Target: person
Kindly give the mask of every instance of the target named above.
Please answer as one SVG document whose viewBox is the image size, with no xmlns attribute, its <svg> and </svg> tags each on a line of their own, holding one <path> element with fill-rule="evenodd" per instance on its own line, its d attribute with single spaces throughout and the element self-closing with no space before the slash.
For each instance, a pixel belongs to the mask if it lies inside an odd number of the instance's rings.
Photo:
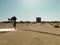
<svg viewBox="0 0 60 45">
<path fill-rule="evenodd" d="M 17 19 L 14 15 L 11 19 L 11 21 L 13 22 L 13 26 L 16 30 L 16 21 Z"/>
</svg>

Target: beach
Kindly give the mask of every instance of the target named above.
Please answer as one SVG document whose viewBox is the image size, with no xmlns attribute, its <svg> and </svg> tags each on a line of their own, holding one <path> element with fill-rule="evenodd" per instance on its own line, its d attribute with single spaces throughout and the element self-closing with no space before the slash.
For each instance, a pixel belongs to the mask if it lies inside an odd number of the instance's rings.
<svg viewBox="0 0 60 45">
<path fill-rule="evenodd" d="M 0 33 L 0 45 L 60 45 L 60 28 L 56 28 L 50 24 L 48 23 L 41 23 L 43 24 L 39 23 L 17 23 L 17 26 L 16 31 L 6 32 L 4 33 Z M 12 28 L 12 27 L 11 23 L 0 23 L 1 27 L 0 25 L 0 28 Z"/>
</svg>

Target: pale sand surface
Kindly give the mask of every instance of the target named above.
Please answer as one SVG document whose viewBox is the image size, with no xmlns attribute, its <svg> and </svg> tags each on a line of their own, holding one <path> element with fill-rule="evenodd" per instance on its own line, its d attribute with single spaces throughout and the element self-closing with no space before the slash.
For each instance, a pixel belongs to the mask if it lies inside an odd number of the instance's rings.
<svg viewBox="0 0 60 45">
<path fill-rule="evenodd" d="M 19 23 L 17 24 L 17 29 L 16 29 L 17 31 L 13 31 L 13 32 L 5 32 L 5 33 L 0 33 L 0 45 L 60 45 L 60 28 L 55 28 L 53 26 L 47 23 L 46 24 L 40 24 L 40 23 L 37 23 L 37 24 L 19 24 Z M 11 24 L 0 24 L 1 25 L 0 28 L 7 28 L 8 27 L 11 28 Z M 10 25 L 10 27 L 8 25 Z M 2 25 L 5 25 L 5 26 Z M 6 25 L 7 25 L 7 26 Z M 5 26 L 6 26 L 6 27 Z"/>
</svg>

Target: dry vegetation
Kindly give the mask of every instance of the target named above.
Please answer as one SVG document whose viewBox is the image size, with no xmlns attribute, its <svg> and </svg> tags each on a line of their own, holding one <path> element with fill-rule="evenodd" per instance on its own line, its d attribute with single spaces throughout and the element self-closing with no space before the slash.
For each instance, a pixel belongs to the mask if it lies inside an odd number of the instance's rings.
<svg viewBox="0 0 60 45">
<path fill-rule="evenodd" d="M 30 24 L 26 23 L 17 23 L 17 30 L 16 28 L 17 31 L 12 32 L 0 33 L 0 45 L 60 45 L 60 28 L 56 28 L 52 25 L 49 23 L 28 23 Z M 0 23 L 0 28 L 12 28 L 12 24 L 10 23 Z M 60 22 L 59 25 L 60 27 Z"/>
</svg>

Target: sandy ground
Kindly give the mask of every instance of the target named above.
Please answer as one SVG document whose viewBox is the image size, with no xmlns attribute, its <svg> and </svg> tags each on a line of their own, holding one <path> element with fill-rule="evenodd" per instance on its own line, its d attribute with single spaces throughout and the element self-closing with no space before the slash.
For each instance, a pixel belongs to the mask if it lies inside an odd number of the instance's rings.
<svg viewBox="0 0 60 45">
<path fill-rule="evenodd" d="M 18 22 L 16 31 L 10 32 L 8 32 L 0 33 L 0 45 L 60 45 L 60 28 L 54 28 L 54 26 L 50 25 L 52 24 L 46 23 L 42 23 L 44 24 L 39 23 L 31 24 L 33 23 L 27 24 L 28 23 L 23 24 L 19 24 Z M 0 28 L 12 28 L 12 25 L 11 24 L 1 23 L 0 24 Z"/>
</svg>

